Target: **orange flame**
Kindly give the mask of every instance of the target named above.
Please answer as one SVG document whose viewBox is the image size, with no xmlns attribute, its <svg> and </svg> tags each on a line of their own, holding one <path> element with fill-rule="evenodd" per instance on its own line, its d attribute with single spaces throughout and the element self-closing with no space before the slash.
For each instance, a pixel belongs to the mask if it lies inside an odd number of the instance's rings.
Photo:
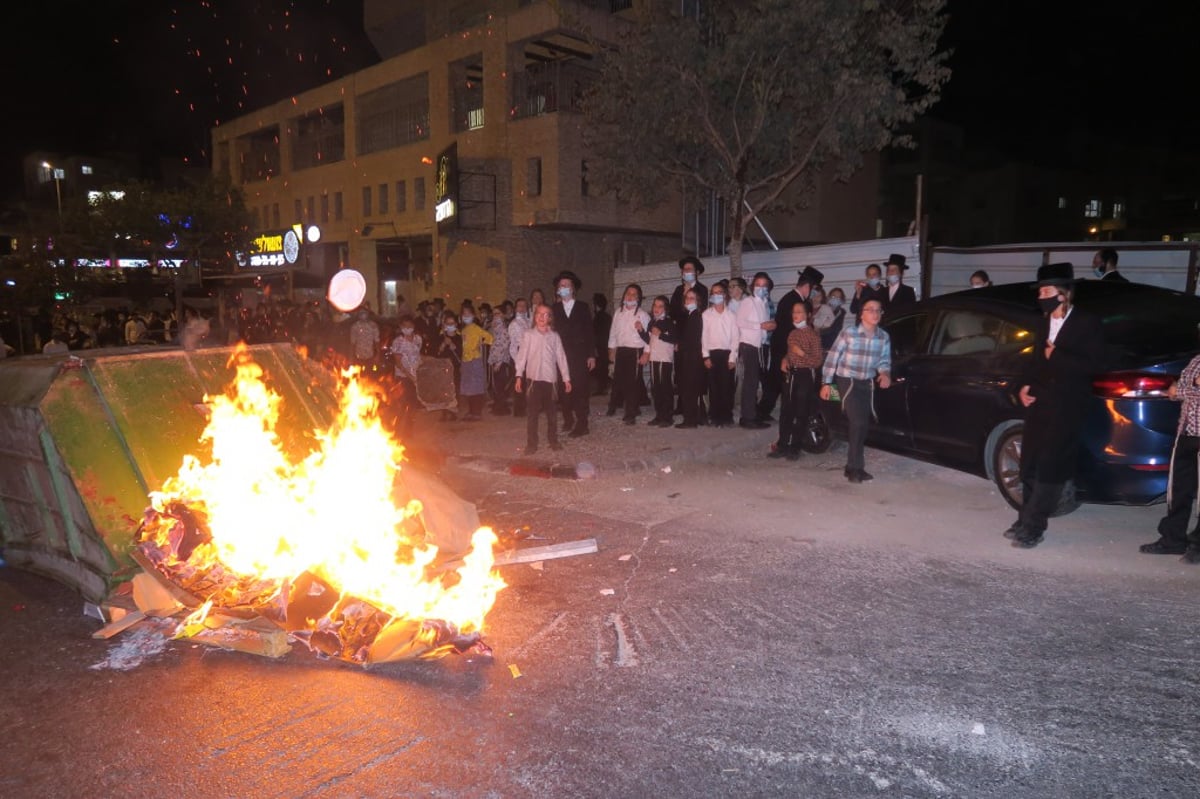
<svg viewBox="0 0 1200 799">
<path fill-rule="evenodd" d="M 449 621 L 463 632 L 481 631 L 485 616 L 505 583 L 493 569 L 492 547 L 498 539 L 489 528 L 479 528 L 472 537 L 472 548 L 456 571 L 457 578 L 431 574 L 438 547 L 409 538 L 413 517 L 422 510 L 418 500 L 398 504 L 393 494 L 404 450 L 379 422 L 376 396 L 359 381 L 356 368 L 343 371 L 337 419 L 326 431 L 315 431 L 316 448 L 299 461 L 287 457 L 276 430 L 282 398 L 263 382 L 263 369 L 240 347 L 231 360 L 237 376 L 226 395 L 204 398 L 212 413 L 200 441 L 211 445 L 211 460 L 186 455 L 180 471 L 149 497 L 154 510 L 162 512 L 177 502 L 204 515 L 211 537 L 190 556 L 189 563 L 220 563 L 227 571 L 285 585 L 306 571 L 317 576 L 343 595 L 362 599 L 397 619 Z"/>
</svg>

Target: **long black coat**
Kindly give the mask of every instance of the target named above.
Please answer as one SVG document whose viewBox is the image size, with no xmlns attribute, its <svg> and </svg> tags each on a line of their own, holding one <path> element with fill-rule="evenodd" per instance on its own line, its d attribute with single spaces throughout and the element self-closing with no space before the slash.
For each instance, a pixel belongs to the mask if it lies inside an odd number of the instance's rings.
<svg viewBox="0 0 1200 799">
<path fill-rule="evenodd" d="M 850 307 L 850 312 L 857 318 L 863 305 L 868 301 L 873 300 L 878 300 L 883 308 L 886 309 L 889 301 L 888 292 L 888 287 L 886 283 L 881 283 L 879 287 L 873 288 L 868 285 L 864 287 L 858 296 L 852 299 Z"/>
<path fill-rule="evenodd" d="M 1036 331 L 1034 351 L 1016 388 L 1027 385 L 1036 401 L 1027 408 L 1022 443 L 1022 475 L 1032 468 L 1038 482 L 1061 483 L 1073 478 L 1079 454 L 1080 436 L 1085 414 L 1085 405 L 1091 393 L 1091 377 L 1103 370 L 1106 350 L 1100 318 L 1078 308 L 1072 308 L 1056 338 L 1054 350 L 1048 360 L 1043 356 L 1049 333 L 1049 315 L 1041 321 Z"/>
<path fill-rule="evenodd" d="M 589 306 L 578 298 L 574 303 L 571 315 L 568 317 L 561 302 L 556 302 L 552 307 L 553 327 L 560 337 L 568 364 L 572 381 L 586 391 L 585 379 L 588 374 L 586 360 L 596 356 L 595 330 Z"/>
<path fill-rule="evenodd" d="M 894 295 L 885 300 L 884 309 L 888 314 L 890 318 L 894 318 L 899 315 L 912 308 L 916 302 L 915 288 L 901 283 Z M 886 290 L 885 295 L 890 294 Z"/>
<path fill-rule="evenodd" d="M 684 306 L 684 295 L 689 287 L 682 283 L 677 285 L 670 300 L 668 314 L 675 322 L 677 326 L 681 329 L 688 316 L 688 312 Z M 708 290 L 706 286 L 698 281 L 690 287 L 695 290 L 697 297 L 697 312 L 703 312 L 708 306 Z"/>
</svg>

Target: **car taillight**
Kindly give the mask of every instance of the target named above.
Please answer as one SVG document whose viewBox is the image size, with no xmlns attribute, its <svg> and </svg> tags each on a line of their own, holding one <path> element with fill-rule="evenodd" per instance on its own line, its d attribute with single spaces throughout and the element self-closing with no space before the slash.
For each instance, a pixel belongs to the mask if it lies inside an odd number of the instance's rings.
<svg viewBox="0 0 1200 799">
<path fill-rule="evenodd" d="M 1118 372 L 1100 375 L 1093 378 L 1092 383 L 1094 393 L 1098 396 L 1111 399 L 1132 398 L 1165 397 L 1176 376 L 1150 373 Z"/>
</svg>

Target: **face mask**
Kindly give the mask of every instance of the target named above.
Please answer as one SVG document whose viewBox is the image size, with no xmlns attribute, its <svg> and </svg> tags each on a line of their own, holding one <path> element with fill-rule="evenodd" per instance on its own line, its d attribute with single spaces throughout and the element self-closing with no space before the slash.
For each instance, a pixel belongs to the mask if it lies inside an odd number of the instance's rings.
<svg viewBox="0 0 1200 799">
<path fill-rule="evenodd" d="M 692 302 L 685 304 L 685 309 L 690 312 L 696 311 L 697 307 L 697 303 Z"/>
<path fill-rule="evenodd" d="M 889 275 L 887 278 L 889 285 L 897 285 L 900 281 L 900 275 L 896 274 L 894 275 Z"/>
<path fill-rule="evenodd" d="M 638 306 L 638 302 L 635 300 L 625 300 L 624 303 L 624 307 L 631 310 L 636 308 Z"/>
<path fill-rule="evenodd" d="M 872 277 L 867 280 L 868 285 L 872 288 L 877 288 L 881 282 L 880 278 L 876 277 Z"/>
<path fill-rule="evenodd" d="M 715 305 L 723 305 L 725 300 L 724 295 L 717 294 L 710 297 L 710 302 Z"/>
<path fill-rule="evenodd" d="M 972 283 L 971 286 L 972 289 L 978 289 L 986 287 L 982 283 L 978 284 Z"/>
<path fill-rule="evenodd" d="M 445 325 L 445 329 L 448 334 L 454 334 L 457 330 L 457 325 L 451 324 Z"/>
<path fill-rule="evenodd" d="M 762 286 L 758 286 L 760 287 L 755 287 L 754 291 L 755 295 L 761 299 L 766 299 L 769 295 L 769 288 Z"/>
<path fill-rule="evenodd" d="M 516 315 L 517 318 L 525 320 L 529 320 L 531 315 L 527 312 L 518 312 Z"/>
<path fill-rule="evenodd" d="M 1097 278 L 1102 278 L 1105 273 L 1105 268 L 1103 266 L 1094 268 L 1094 273 Z"/>
<path fill-rule="evenodd" d="M 401 329 L 402 335 L 408 336 L 413 334 L 414 330 L 412 327 L 405 327 Z"/>
<path fill-rule="evenodd" d="M 665 313 L 655 313 L 652 317 L 656 320 L 661 320 L 665 319 L 666 315 Z"/>
<path fill-rule="evenodd" d="M 684 272 L 682 276 L 683 281 L 687 283 L 693 283 L 696 281 L 696 277 L 695 273 L 691 272 Z"/>
<path fill-rule="evenodd" d="M 800 321 L 798 322 L 794 322 L 794 327 L 797 329 L 803 329 L 807 327 L 807 321 Z"/>
<path fill-rule="evenodd" d="M 566 299 L 571 297 L 573 290 L 569 287 L 564 287 L 557 289 L 557 295 L 562 298 Z"/>
<path fill-rule="evenodd" d="M 462 317 L 462 321 L 464 325 L 471 324 L 474 320 L 474 316 L 467 315 Z"/>
<path fill-rule="evenodd" d="M 1062 301 L 1061 295 L 1057 295 L 1049 298 L 1039 298 L 1038 304 L 1042 311 L 1046 313 L 1050 313 L 1057 309 Z"/>
<path fill-rule="evenodd" d="M 835 297 L 830 299 L 828 303 L 835 310 L 841 307 L 842 303 L 841 299 Z"/>
</svg>

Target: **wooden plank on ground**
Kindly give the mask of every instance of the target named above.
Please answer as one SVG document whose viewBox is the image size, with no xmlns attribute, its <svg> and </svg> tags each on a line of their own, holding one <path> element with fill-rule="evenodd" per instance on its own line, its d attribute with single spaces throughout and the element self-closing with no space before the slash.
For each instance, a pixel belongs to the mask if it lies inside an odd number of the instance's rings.
<svg viewBox="0 0 1200 799">
<path fill-rule="evenodd" d="M 108 639 L 144 620 L 147 616 L 140 611 L 133 611 L 122 618 L 116 621 L 109 623 L 92 634 L 92 638 L 103 639 Z"/>
<path fill-rule="evenodd" d="M 597 540 L 589 538 L 575 541 L 503 551 L 496 554 L 494 565 L 499 566 L 534 562 L 594 553 L 598 551 Z"/>
</svg>

